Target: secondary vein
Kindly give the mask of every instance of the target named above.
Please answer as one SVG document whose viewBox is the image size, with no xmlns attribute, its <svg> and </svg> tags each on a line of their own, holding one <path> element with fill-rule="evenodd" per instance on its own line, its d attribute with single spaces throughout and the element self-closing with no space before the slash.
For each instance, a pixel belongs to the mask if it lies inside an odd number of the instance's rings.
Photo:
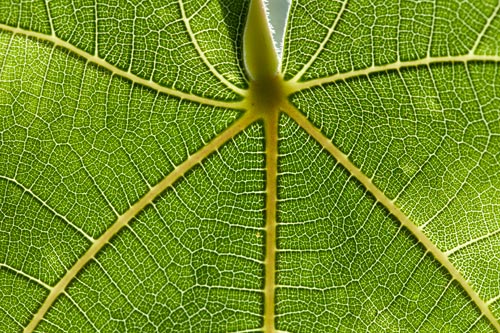
<svg viewBox="0 0 500 333">
<path fill-rule="evenodd" d="M 355 178 L 374 196 L 376 200 L 382 204 L 397 220 L 413 234 L 416 238 L 450 274 L 453 280 L 457 281 L 482 313 L 496 329 L 500 332 L 500 324 L 489 308 L 487 303 L 481 299 L 479 295 L 449 260 L 447 255 L 440 250 L 424 233 L 421 229 L 410 220 L 396 205 L 394 201 L 389 198 L 372 182 L 370 178 L 366 175 L 348 159 L 348 157 L 333 144 L 330 139 L 325 136 L 298 110 L 289 102 L 282 106 L 284 111 L 292 118 L 310 135 L 321 144 L 322 147 L 326 150 Z"/>
<path fill-rule="evenodd" d="M 54 302 L 86 264 L 95 257 L 98 252 L 108 243 L 111 238 L 115 235 L 135 217 L 140 212 L 166 189 L 183 176 L 186 172 L 239 133 L 258 118 L 252 113 L 246 113 L 226 130 L 209 143 L 178 166 L 139 200 L 134 204 L 123 214 L 96 240 L 82 257 L 70 268 L 59 282 L 54 286 L 38 311 L 24 330 L 25 333 L 32 332 L 43 318 Z"/>
<path fill-rule="evenodd" d="M 399 61 L 392 63 L 383 65 L 367 67 L 367 68 L 331 75 L 327 77 L 318 78 L 302 82 L 290 81 L 287 82 L 288 88 L 288 93 L 291 94 L 307 89 L 325 84 L 333 83 L 346 80 L 352 78 L 371 75 L 370 74 L 394 70 L 399 70 L 407 68 L 415 68 L 421 66 L 428 66 L 432 64 L 444 63 L 487 62 L 500 62 L 500 56 L 484 55 L 473 55 L 467 54 L 467 55 L 436 57 L 426 57 L 421 59 L 409 61 Z"/>
<path fill-rule="evenodd" d="M 182 99 L 217 107 L 226 108 L 241 109 L 244 104 L 240 101 L 231 102 L 215 100 L 200 96 L 191 94 L 163 86 L 153 81 L 142 78 L 130 72 L 121 69 L 107 62 L 101 58 L 95 55 L 92 55 L 61 39 L 53 35 L 48 35 L 19 28 L 15 28 L 4 24 L 0 24 L 0 29 L 11 33 L 15 35 L 23 35 L 52 43 L 56 47 L 61 47 L 81 57 L 87 61 L 95 64 L 109 71 L 114 74 L 127 79 L 133 82 L 150 88 L 156 91 Z"/>
</svg>

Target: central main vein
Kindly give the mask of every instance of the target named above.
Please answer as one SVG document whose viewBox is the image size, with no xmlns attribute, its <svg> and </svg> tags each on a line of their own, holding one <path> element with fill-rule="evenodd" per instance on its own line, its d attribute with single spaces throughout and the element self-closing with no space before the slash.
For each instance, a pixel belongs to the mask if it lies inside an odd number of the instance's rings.
<svg viewBox="0 0 500 333">
<path fill-rule="evenodd" d="M 276 229 L 277 225 L 276 220 L 277 190 L 277 170 L 278 148 L 278 110 L 268 110 L 272 112 L 266 113 L 264 117 L 266 148 L 266 224 L 265 228 L 266 232 L 265 274 L 264 327 L 264 332 L 275 332 L 274 322 L 275 316 L 275 293 L 276 253 Z"/>
<path fill-rule="evenodd" d="M 277 175 L 278 171 L 277 167 L 278 157 L 278 123 L 280 110 L 287 101 L 287 88 L 280 73 L 272 76 L 265 77 L 258 81 L 251 81 L 247 100 L 249 113 L 263 119 L 265 134 L 266 160 L 266 202 L 265 229 L 266 233 L 265 250 L 265 276 L 264 299 L 264 332 L 269 333 L 275 333 L 275 292 L 276 258 L 277 198 Z"/>
</svg>

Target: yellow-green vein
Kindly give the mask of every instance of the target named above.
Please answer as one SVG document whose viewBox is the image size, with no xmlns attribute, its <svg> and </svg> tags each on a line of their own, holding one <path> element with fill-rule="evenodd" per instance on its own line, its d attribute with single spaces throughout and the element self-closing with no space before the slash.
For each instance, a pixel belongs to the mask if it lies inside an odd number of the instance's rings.
<svg viewBox="0 0 500 333">
<path fill-rule="evenodd" d="M 0 31 L 3 30 L 10 33 L 38 39 L 52 43 L 56 47 L 61 47 L 81 57 L 87 61 L 95 64 L 109 71 L 114 74 L 127 79 L 133 82 L 150 88 L 159 92 L 163 93 L 183 99 L 216 107 L 237 109 L 242 108 L 242 101 L 231 102 L 215 100 L 187 93 L 163 86 L 153 81 L 142 78 L 130 72 L 120 69 L 104 60 L 96 55 L 92 55 L 57 37 L 27 30 L 24 29 L 11 27 L 4 24 L 0 24 Z"/>
<path fill-rule="evenodd" d="M 201 162 L 201 161 L 239 133 L 257 119 L 253 113 L 246 113 L 226 130 L 216 137 L 209 143 L 178 166 L 168 175 L 156 185 L 151 188 L 143 197 L 134 204 L 123 214 L 97 239 L 80 259 L 74 264 L 51 290 L 48 296 L 43 303 L 28 325 L 23 332 L 32 332 L 43 318 L 54 302 L 57 298 L 66 288 L 78 273 L 107 243 L 114 236 L 161 193 L 169 187 L 195 165 Z"/>
<path fill-rule="evenodd" d="M 283 106 L 284 111 L 292 118 L 327 151 L 355 178 L 374 196 L 376 200 L 382 204 L 396 219 L 413 234 L 416 238 L 434 257 L 449 273 L 454 280 L 458 282 L 482 313 L 500 333 L 500 324 L 492 313 L 487 304 L 477 293 L 449 260 L 448 256 L 444 253 L 433 243 L 429 239 L 420 228 L 411 221 L 396 205 L 394 201 L 390 199 L 377 187 L 373 183 L 370 178 L 351 162 L 346 155 L 335 146 L 330 139 L 325 136 L 299 111 L 289 102 Z"/>
<path fill-rule="evenodd" d="M 400 61 L 389 64 L 377 66 L 373 66 L 358 70 L 335 74 L 330 76 L 300 82 L 298 81 L 287 81 L 288 88 L 287 92 L 291 94 L 320 85 L 346 80 L 352 78 L 363 76 L 367 76 L 371 74 L 393 70 L 399 70 L 407 68 L 415 68 L 421 66 L 427 66 L 431 64 L 446 63 L 488 62 L 500 62 L 500 56 L 480 55 L 468 55 L 437 57 L 428 57 L 416 60 L 399 62 Z"/>
</svg>

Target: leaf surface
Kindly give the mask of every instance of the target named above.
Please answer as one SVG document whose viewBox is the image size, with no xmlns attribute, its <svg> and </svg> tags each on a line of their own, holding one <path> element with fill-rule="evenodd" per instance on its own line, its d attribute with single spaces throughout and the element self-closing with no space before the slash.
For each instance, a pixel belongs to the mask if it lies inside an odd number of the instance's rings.
<svg viewBox="0 0 500 333">
<path fill-rule="evenodd" d="M 356 2 L 296 0 L 291 3 L 279 72 L 247 74 L 249 60 L 275 66 L 274 51 L 259 52 L 257 33 L 267 34 L 269 29 L 246 20 L 250 1 L 67 1 L 0 2 L 0 332 L 126 332 L 319 332 L 443 331 L 450 332 L 500 332 L 500 1 L 452 1 Z"/>
</svg>

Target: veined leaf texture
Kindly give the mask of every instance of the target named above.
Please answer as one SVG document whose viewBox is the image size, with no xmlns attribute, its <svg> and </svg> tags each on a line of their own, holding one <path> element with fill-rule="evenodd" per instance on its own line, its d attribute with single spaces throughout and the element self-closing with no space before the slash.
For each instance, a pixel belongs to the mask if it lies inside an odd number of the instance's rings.
<svg viewBox="0 0 500 333">
<path fill-rule="evenodd" d="M 280 59 L 276 59 L 262 1 L 150 0 L 0 0 L 0 332 L 500 332 L 500 4 L 499 0 L 352 1 L 291 0 Z"/>
</svg>

